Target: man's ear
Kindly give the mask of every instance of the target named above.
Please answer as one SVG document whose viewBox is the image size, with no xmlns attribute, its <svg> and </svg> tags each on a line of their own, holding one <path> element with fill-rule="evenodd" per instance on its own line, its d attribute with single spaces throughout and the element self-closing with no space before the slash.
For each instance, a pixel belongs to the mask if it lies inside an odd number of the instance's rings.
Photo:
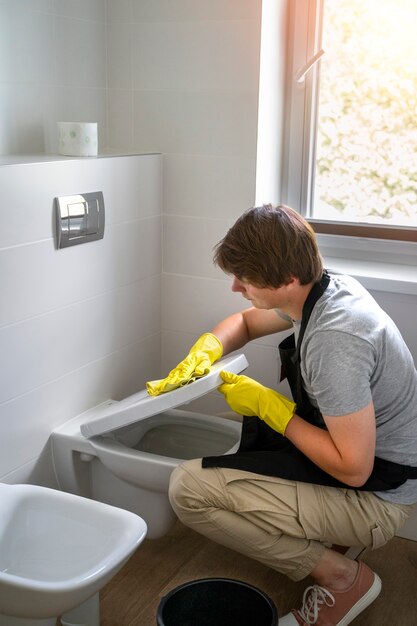
<svg viewBox="0 0 417 626">
<path fill-rule="evenodd" d="M 299 285 L 299 279 L 295 277 L 290 277 L 285 284 L 287 286 L 295 286 Z"/>
</svg>

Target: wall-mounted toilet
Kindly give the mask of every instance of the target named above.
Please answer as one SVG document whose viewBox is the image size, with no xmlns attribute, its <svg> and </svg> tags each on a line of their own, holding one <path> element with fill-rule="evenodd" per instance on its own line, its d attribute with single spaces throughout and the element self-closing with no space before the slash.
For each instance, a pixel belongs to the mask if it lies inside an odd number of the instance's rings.
<svg viewBox="0 0 417 626">
<path fill-rule="evenodd" d="M 224 370 L 239 373 L 249 365 L 245 357 L 241 354 L 221 360 L 214 365 L 208 375 L 188 385 L 156 397 L 149 396 L 145 389 L 119 402 L 109 400 L 66 422 L 52 433 L 52 446 L 53 462 L 59 486 L 63 490 L 114 505 L 140 515 L 147 523 L 149 539 L 164 535 L 177 520 L 168 499 L 168 488 L 171 472 L 183 460 L 205 456 L 233 453 L 239 445 L 241 424 L 233 420 L 182 410 L 177 408 L 215 389 L 221 384 L 220 371 Z"/>
</svg>

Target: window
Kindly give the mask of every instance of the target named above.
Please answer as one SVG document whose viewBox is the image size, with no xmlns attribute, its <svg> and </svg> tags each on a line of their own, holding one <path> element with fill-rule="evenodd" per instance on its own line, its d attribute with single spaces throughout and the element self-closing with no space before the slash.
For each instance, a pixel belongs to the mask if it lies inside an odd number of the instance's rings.
<svg viewBox="0 0 417 626">
<path fill-rule="evenodd" d="M 417 0 L 291 0 L 289 22 L 291 67 L 289 77 L 291 96 L 287 112 L 286 167 L 284 174 L 286 202 L 296 208 L 310 220 L 316 232 L 417 242 L 417 36 Z"/>
</svg>

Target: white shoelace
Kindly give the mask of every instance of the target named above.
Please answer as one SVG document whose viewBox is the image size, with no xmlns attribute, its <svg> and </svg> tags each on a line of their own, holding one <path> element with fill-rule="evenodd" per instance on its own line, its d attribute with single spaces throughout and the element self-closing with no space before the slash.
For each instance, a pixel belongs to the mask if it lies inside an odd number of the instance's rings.
<svg viewBox="0 0 417 626">
<path fill-rule="evenodd" d="M 309 625 L 315 625 L 318 619 L 320 610 L 322 605 L 330 607 L 334 606 L 335 602 L 334 596 L 326 589 L 317 585 L 307 587 L 303 595 L 303 603 L 302 607 L 298 612 L 301 618 Z"/>
</svg>

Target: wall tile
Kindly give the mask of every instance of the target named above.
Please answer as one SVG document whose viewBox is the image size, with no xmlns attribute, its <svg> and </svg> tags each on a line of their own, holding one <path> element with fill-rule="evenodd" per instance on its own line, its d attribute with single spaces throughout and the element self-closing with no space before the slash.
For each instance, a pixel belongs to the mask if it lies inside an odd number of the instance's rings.
<svg viewBox="0 0 417 626">
<path fill-rule="evenodd" d="M 218 155 L 233 155 L 238 156 L 254 154 L 256 143 L 256 126 L 257 96 L 253 94 L 227 93 L 145 92 L 138 90 L 135 94 L 134 125 L 134 143 L 142 151 L 154 151 L 166 153 L 205 154 Z"/>
<path fill-rule="evenodd" d="M 417 317 L 417 298 L 411 295 L 384 292 L 380 291 L 372 291 L 371 294 L 383 309 L 394 320 L 400 331 L 408 347 L 413 355 L 416 366 L 417 368 L 417 338 L 414 321 Z"/>
<path fill-rule="evenodd" d="M 7 0 L 1 0 L 0 3 L 0 81 L 9 81 L 13 80 L 14 72 L 12 58 L 10 52 L 12 48 L 12 40 L 13 36 L 12 23 L 12 4 Z"/>
<path fill-rule="evenodd" d="M 19 0 L 19 10 L 23 10 L 38 11 L 49 13 L 53 13 L 54 0 Z"/>
<path fill-rule="evenodd" d="M 52 87 L 44 86 L 33 83 L 17 83 L 5 83 L 0 87 L 3 100 L 1 104 L 3 114 L 0 122 L 1 134 L 1 148 L 4 154 L 38 153 L 44 153 L 47 139 L 45 133 L 46 122 L 53 112 L 52 93 Z"/>
<path fill-rule="evenodd" d="M 52 458 L 50 446 L 46 445 L 42 450 L 41 454 L 13 470 L 8 472 L 5 476 L 0 476 L 0 481 L 9 484 L 31 484 L 38 485 L 54 489 L 58 489 L 58 484 L 54 473 L 54 469 L 52 463 Z"/>
<path fill-rule="evenodd" d="M 132 24 L 128 22 L 109 22 L 107 26 L 107 54 L 108 58 L 107 73 L 107 77 L 108 87 L 112 89 L 132 89 L 132 57 L 135 61 L 135 64 L 142 63 L 147 63 L 149 58 L 149 49 L 144 59 L 133 57 L 132 42 Z"/>
<path fill-rule="evenodd" d="M 52 83 L 53 77 L 54 42 L 53 38 L 54 28 L 54 18 L 50 14 L 26 10 L 17 3 L 12 6 L 11 15 L 11 36 L 9 40 L 9 49 L 5 52 L 12 74 L 11 79 L 17 82 L 33 83 L 39 85 L 48 85 Z"/>
<path fill-rule="evenodd" d="M 159 304 L 159 285 L 151 282 L 121 288 L 55 311 L 9 326 L 3 327 L 0 331 L 0 354 L 7 355 L 7 366 L 2 369 L 2 376 L 0 380 L 0 403 L 8 400 L 57 378 L 120 349 L 127 343 L 142 340 L 145 334 L 159 332 L 159 316 L 155 314 L 155 303 Z M 129 309 L 129 302 L 140 303 L 141 308 Z M 132 331 L 130 338 L 127 334 L 127 327 Z M 143 293 L 142 299 L 138 293 L 138 288 Z"/>
<path fill-rule="evenodd" d="M 133 18 L 133 9 L 131 0 L 107 0 L 106 6 L 107 16 L 107 22 L 122 21 L 126 21 L 131 22 Z"/>
<path fill-rule="evenodd" d="M 259 72 L 259 48 L 258 39 L 253 37 L 253 22 L 235 22 L 205 21 L 203 22 L 171 22 L 137 23 L 132 26 L 132 64 L 133 86 L 136 90 L 212 91 L 251 91 L 257 88 Z"/>
<path fill-rule="evenodd" d="M 245 302 L 239 294 L 232 293 L 230 287 L 230 281 L 226 280 L 205 279 L 191 276 L 181 276 L 169 274 L 164 274 L 162 282 L 162 329 L 198 335 L 214 327 L 217 322 L 226 317 L 247 307 Z M 221 274 L 219 269 L 219 279 Z"/>
<path fill-rule="evenodd" d="M 108 223 L 117 223 L 136 219 L 161 216 L 162 194 L 162 160 L 161 155 L 124 156 L 113 158 L 106 158 L 101 168 L 107 181 L 112 180 L 107 193 L 109 199 L 107 215 Z"/>
<path fill-rule="evenodd" d="M 104 22 L 98 22 L 61 17 L 56 17 L 55 22 L 55 73 L 54 82 L 58 85 L 80 88 L 106 88 L 106 30 Z"/>
<path fill-rule="evenodd" d="M 0 153 L 5 154 L 39 154 L 57 151 L 56 130 L 56 121 L 66 120 L 96 121 L 100 122 L 99 147 L 107 146 L 106 75 L 106 45 L 105 0 L 13 0 L 0 0 L 0 81 L 2 85 L 2 99 L 6 98 L 7 104 L 3 106 L 0 134 Z"/>
<path fill-rule="evenodd" d="M 239 156 L 226 157 L 203 155 L 168 154 L 163 156 L 164 188 L 164 213 L 199 217 L 226 218 L 232 220 L 236 219 L 242 212 L 253 205 L 255 200 L 255 179 L 256 165 L 254 156 Z"/>
<path fill-rule="evenodd" d="M 164 254 L 163 267 L 165 272 L 204 277 L 219 277 L 219 270 L 213 264 L 213 248 L 227 232 L 230 224 L 225 220 L 217 220 L 201 218 L 191 218 L 179 216 L 165 216 L 163 221 L 164 243 Z"/>
<path fill-rule="evenodd" d="M 131 222 L 126 222 L 106 229 L 103 240 L 55 251 L 51 241 L 41 242 L 36 244 L 11 248 L 0 252 L 0 281 L 4 303 L 0 310 L 0 327 L 67 306 L 78 301 L 93 298 L 110 290 L 134 283 L 150 276 L 159 276 L 161 269 L 160 240 L 160 222 L 158 217 Z"/>
<path fill-rule="evenodd" d="M 144 388 L 148 376 L 152 378 L 159 376 L 160 366 L 160 357 L 159 352 L 160 338 L 158 333 L 132 344 L 93 363 L 88 364 L 60 378 L 56 379 L 13 400 L 0 405 L 0 429 L 2 433 L 0 440 L 0 480 L 11 471 L 24 466 L 29 460 L 36 459 L 46 447 L 52 430 L 64 422 L 92 407 L 110 398 L 118 400 Z M 17 482 L 14 478 L 11 482 Z"/>
<path fill-rule="evenodd" d="M 260 0 L 216 0 L 211 0 L 208 2 L 205 0 L 157 0 L 132 0 L 134 19 L 138 21 L 176 21 L 219 20 L 260 19 L 261 5 Z"/>
<path fill-rule="evenodd" d="M 124 252 L 118 255 L 114 265 L 113 276 L 120 276 L 121 280 L 123 284 L 128 284 L 148 275 L 160 274 L 161 270 L 161 225 L 159 219 L 150 218 L 118 226 L 124 245 Z"/>
<path fill-rule="evenodd" d="M 8 83 L 0 83 L 0 154 L 10 154 L 11 152 L 9 148 L 11 144 L 10 130 L 11 126 L 12 110 L 10 104 L 10 96 L 8 87 Z M 0 38 L 1 40 L 1 33 Z"/>
<path fill-rule="evenodd" d="M 58 15 L 80 19 L 98 21 L 104 21 L 106 14 L 106 0 L 54 0 L 54 12 Z"/>
<path fill-rule="evenodd" d="M 123 149 L 129 151 L 133 150 L 134 145 L 133 140 L 133 93 L 131 90 L 109 89 L 107 93 L 108 121 L 108 144 L 109 148 Z"/>
<path fill-rule="evenodd" d="M 45 185 L 45 177 L 40 174 L 42 165 L 7 166 L 0 167 L 0 184 L 2 203 L 7 208 L 0 231 L 0 248 L 17 245 L 23 243 L 52 237 L 53 197 L 59 187 L 59 176 L 56 168 L 52 165 L 50 170 L 51 178 L 56 180 L 57 187 L 52 189 Z M 21 184 L 23 176 L 25 184 Z"/>
<path fill-rule="evenodd" d="M 224 278 L 220 280 L 170 274 L 163 274 L 162 279 L 162 330 L 199 335 L 214 327 L 219 321 L 234 313 L 238 312 L 248 307 L 249 303 L 239 294 L 231 291 L 231 278 Z M 273 347 L 277 345 L 279 340 L 279 335 L 274 334 L 257 340 L 257 344 Z"/>
</svg>

